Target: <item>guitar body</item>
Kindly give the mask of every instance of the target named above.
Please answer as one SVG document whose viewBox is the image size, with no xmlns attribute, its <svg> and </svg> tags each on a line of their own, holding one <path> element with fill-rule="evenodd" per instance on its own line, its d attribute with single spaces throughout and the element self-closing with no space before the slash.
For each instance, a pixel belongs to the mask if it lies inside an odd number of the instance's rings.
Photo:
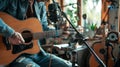
<svg viewBox="0 0 120 67">
<path fill-rule="evenodd" d="M 106 48 L 104 43 L 101 41 L 99 42 L 97 42 L 93 44 L 92 48 L 93 48 L 95 52 L 98 56 L 103 62 L 107 67 L 114 67 L 114 62 L 111 56 L 110 51 L 111 53 L 111 48 L 109 48 L 108 55 L 109 56 L 105 55 L 107 54 Z M 88 60 L 89 66 L 90 67 L 101 67 L 101 66 L 97 61 L 93 55 L 91 54 L 90 58 L 89 56 L 89 62 Z M 108 62 L 106 64 L 106 56 L 108 57 Z"/>
<path fill-rule="evenodd" d="M 31 18 L 26 20 L 20 21 L 22 20 L 18 20 L 14 18 L 8 14 L 1 12 L 0 13 L 0 18 L 2 18 L 5 23 L 11 27 L 16 31 L 21 33 L 26 32 L 33 33 L 38 32 L 42 32 L 42 27 L 38 19 L 34 18 Z M 12 48 L 8 50 L 6 48 L 5 42 L 4 44 L 3 39 L 4 41 L 3 36 L 0 36 L 0 65 L 5 65 L 10 63 L 11 62 L 20 55 L 24 53 L 35 54 L 39 52 L 40 50 L 38 43 L 38 40 L 31 40 L 29 41 L 33 43 L 31 43 L 32 45 L 29 49 L 25 49 L 22 51 L 16 53 L 14 52 L 20 49 L 16 49 L 13 53 L 13 46 L 12 45 L 8 45 Z"/>
</svg>

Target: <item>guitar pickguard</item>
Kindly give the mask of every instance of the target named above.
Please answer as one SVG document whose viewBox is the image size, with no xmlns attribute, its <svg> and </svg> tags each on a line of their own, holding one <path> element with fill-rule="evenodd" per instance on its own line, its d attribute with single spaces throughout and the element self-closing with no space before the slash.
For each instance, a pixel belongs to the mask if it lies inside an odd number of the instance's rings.
<svg viewBox="0 0 120 67">
<path fill-rule="evenodd" d="M 11 45 L 8 41 L 7 38 L 3 37 L 3 39 L 2 39 L 4 44 L 5 44 L 7 50 L 11 50 L 12 48 L 12 54 L 16 54 L 25 50 L 29 49 L 33 47 L 33 43 L 31 43 L 28 45 L 21 44 L 19 45 L 13 45 L 11 49 Z M 27 41 L 27 40 L 26 39 L 26 41 Z"/>
<path fill-rule="evenodd" d="M 19 53 L 19 52 L 29 49 L 33 47 L 33 43 L 32 43 L 28 45 L 21 44 L 19 45 L 13 45 L 12 53 L 15 54 Z"/>
</svg>

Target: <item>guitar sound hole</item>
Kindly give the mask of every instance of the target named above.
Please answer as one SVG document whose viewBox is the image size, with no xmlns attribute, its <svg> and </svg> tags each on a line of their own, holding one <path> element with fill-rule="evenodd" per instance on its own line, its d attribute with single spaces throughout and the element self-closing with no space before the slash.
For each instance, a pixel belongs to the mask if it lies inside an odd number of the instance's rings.
<svg viewBox="0 0 120 67">
<path fill-rule="evenodd" d="M 26 30 L 27 31 L 23 31 L 22 34 L 23 37 L 25 41 L 25 43 L 28 43 L 32 41 L 33 37 L 31 32 Z"/>
<path fill-rule="evenodd" d="M 13 48 L 12 53 L 15 54 L 16 54 L 20 52 L 33 47 L 33 43 L 30 43 L 31 42 L 33 38 L 32 33 L 29 31 L 26 30 L 22 32 L 22 35 L 25 41 L 25 43 L 29 43 L 31 44 L 27 45 L 22 44 L 18 45 L 14 45 Z"/>
</svg>

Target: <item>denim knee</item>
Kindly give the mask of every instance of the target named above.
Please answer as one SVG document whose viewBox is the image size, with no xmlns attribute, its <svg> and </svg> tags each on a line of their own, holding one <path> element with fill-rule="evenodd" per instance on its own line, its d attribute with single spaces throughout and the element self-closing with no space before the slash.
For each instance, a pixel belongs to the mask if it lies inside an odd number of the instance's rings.
<svg viewBox="0 0 120 67">
<path fill-rule="evenodd" d="M 18 57 L 20 58 L 16 59 L 17 60 L 13 62 L 10 66 L 11 67 L 40 67 L 40 65 L 39 65 L 32 60 L 32 59 L 24 57 Z"/>
<path fill-rule="evenodd" d="M 39 64 L 43 67 L 48 67 L 48 65 L 51 67 L 72 67 L 72 63 L 69 61 L 63 59 L 52 54 L 48 54 L 47 56 L 46 54 L 46 59 L 43 60 L 39 63 L 37 64 Z"/>
</svg>

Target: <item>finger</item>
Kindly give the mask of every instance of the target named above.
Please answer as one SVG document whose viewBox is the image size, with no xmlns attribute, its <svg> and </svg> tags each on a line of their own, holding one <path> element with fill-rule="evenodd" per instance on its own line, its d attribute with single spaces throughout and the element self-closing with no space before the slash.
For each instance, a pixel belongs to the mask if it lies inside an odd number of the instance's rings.
<svg viewBox="0 0 120 67">
<path fill-rule="evenodd" d="M 24 43 L 25 41 L 21 34 L 19 33 L 17 33 L 17 37 L 20 41 L 20 43 Z"/>
<path fill-rule="evenodd" d="M 24 38 L 20 35 L 19 35 L 21 43 L 25 43 L 25 42 Z"/>
<path fill-rule="evenodd" d="M 16 41 L 11 38 L 8 39 L 9 43 L 10 44 L 14 45 L 18 44 Z"/>
<path fill-rule="evenodd" d="M 9 38 L 8 40 L 10 44 L 14 45 L 18 45 L 22 43 L 19 39 L 15 38 Z"/>
</svg>

